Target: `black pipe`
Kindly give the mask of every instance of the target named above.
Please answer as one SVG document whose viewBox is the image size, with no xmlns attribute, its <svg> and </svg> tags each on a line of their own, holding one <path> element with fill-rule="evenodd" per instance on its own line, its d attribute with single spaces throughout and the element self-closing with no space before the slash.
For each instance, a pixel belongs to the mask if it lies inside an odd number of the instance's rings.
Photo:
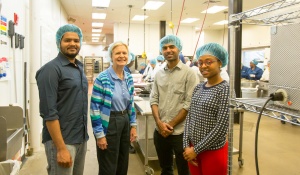
<svg viewBox="0 0 300 175">
<path fill-rule="evenodd" d="M 242 97 L 241 90 L 241 64 L 242 44 L 242 25 L 238 20 L 235 25 L 234 23 L 234 26 L 237 26 L 235 34 L 235 41 L 233 41 L 235 44 L 235 49 L 234 47 L 235 55 L 235 65 L 231 65 L 230 63 L 230 59 L 228 65 L 231 66 L 235 66 L 234 79 L 235 80 L 234 84 L 234 88 L 236 95 L 237 98 L 241 98 Z M 243 0 L 229 0 L 229 13 L 228 17 L 232 14 L 236 14 L 242 12 L 242 10 Z M 240 114 L 236 113 L 234 115 L 234 123 L 239 123 L 239 115 Z M 230 33 L 228 30 L 228 50 L 230 56 Z M 230 69 L 229 70 L 229 74 L 231 74 Z"/>
</svg>

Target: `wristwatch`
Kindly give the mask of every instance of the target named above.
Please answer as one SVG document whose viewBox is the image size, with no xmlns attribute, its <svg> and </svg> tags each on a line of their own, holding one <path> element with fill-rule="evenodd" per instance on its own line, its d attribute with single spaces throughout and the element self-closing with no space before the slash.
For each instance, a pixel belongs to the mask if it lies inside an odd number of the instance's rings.
<svg viewBox="0 0 300 175">
<path fill-rule="evenodd" d="M 133 128 L 137 129 L 137 127 L 138 126 L 134 125 L 130 127 Z"/>
</svg>

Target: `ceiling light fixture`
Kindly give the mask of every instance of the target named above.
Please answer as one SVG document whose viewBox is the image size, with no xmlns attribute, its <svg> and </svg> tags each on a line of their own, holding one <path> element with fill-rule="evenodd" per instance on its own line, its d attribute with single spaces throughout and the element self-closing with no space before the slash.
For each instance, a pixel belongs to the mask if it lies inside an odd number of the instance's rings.
<svg viewBox="0 0 300 175">
<path fill-rule="evenodd" d="M 129 47 L 129 39 L 130 25 L 130 21 L 131 13 L 131 9 L 133 6 L 132 5 L 128 5 L 129 9 L 129 16 L 128 20 L 129 18 L 128 29 L 128 37 L 127 44 Z"/>
<path fill-rule="evenodd" d="M 228 8 L 227 6 L 213 6 L 207 9 L 207 13 L 212 14 L 219 12 Z M 200 13 L 206 13 L 206 10 L 205 10 Z"/>
<path fill-rule="evenodd" d="M 146 3 L 145 4 L 142 8 L 143 9 L 152 10 L 156 10 L 162 6 L 165 2 L 159 1 L 149 1 Z"/>
<path fill-rule="evenodd" d="M 225 36 L 225 28 L 228 23 L 227 17 L 228 11 L 224 11 L 223 14 L 224 12 L 224 18 L 223 31 L 223 37 L 222 46 L 224 46 Z M 226 20 L 226 24 L 225 22 Z"/>
<path fill-rule="evenodd" d="M 168 25 L 171 30 L 172 30 L 172 34 L 174 34 L 174 29 L 173 31 L 174 25 L 172 21 L 172 0 L 171 1 L 171 11 L 170 9 L 171 15 L 171 20 Z"/>
<path fill-rule="evenodd" d="M 69 24 L 74 24 L 76 21 L 76 19 L 71 17 L 67 17 L 69 18 L 67 19 Z"/>
<path fill-rule="evenodd" d="M 181 23 L 191 23 L 196 21 L 200 19 L 198 18 L 187 18 L 183 20 L 182 19 Z"/>
<path fill-rule="evenodd" d="M 102 29 L 94 29 L 93 27 L 92 32 L 95 33 L 101 33 L 102 31 Z"/>
<path fill-rule="evenodd" d="M 92 36 L 95 37 L 100 37 L 100 34 L 93 33 Z"/>
<path fill-rule="evenodd" d="M 110 1 L 111 0 L 92 0 L 92 6 L 95 7 L 109 7 Z"/>
<path fill-rule="evenodd" d="M 145 15 L 136 15 L 131 19 L 134 21 L 142 21 L 146 19 L 147 18 L 149 17 Z"/>
<path fill-rule="evenodd" d="M 97 22 L 93 22 L 92 25 L 92 27 L 103 27 L 103 23 Z"/>
<path fill-rule="evenodd" d="M 224 20 L 214 23 L 214 25 L 221 25 L 228 24 L 228 20 Z"/>
<path fill-rule="evenodd" d="M 106 17 L 106 13 L 92 13 L 92 19 L 105 19 Z"/>
<path fill-rule="evenodd" d="M 144 46 L 144 50 L 142 54 L 142 58 L 147 58 L 146 52 L 145 49 L 145 42 L 146 44 L 145 37 L 145 27 L 146 29 L 145 24 L 145 19 L 147 18 L 144 18 L 144 23 L 143 27 L 144 31 L 144 44 L 143 42 Z M 146 9 L 144 9 L 144 16 L 146 16 Z M 145 2 L 147 0 L 144 0 L 144 4 Z"/>
</svg>

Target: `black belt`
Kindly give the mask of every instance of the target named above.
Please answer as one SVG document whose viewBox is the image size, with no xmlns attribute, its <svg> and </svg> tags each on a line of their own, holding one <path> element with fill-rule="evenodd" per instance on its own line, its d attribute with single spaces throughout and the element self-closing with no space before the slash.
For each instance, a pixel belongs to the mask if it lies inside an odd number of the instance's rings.
<svg viewBox="0 0 300 175">
<path fill-rule="evenodd" d="M 126 110 L 122 111 L 111 111 L 111 115 L 119 115 L 128 114 L 127 108 Z"/>
</svg>

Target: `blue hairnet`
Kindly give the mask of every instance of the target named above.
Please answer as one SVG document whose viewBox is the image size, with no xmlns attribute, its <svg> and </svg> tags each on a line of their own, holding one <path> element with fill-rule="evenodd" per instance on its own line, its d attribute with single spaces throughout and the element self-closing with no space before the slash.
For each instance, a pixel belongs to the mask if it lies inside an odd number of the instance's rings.
<svg viewBox="0 0 300 175">
<path fill-rule="evenodd" d="M 179 58 L 181 61 L 181 62 L 185 64 L 186 63 L 183 55 L 181 51 L 179 54 Z"/>
<path fill-rule="evenodd" d="M 164 61 L 165 60 L 163 56 L 161 55 L 159 55 L 156 59 L 159 61 Z"/>
<path fill-rule="evenodd" d="M 182 48 L 182 44 L 181 41 L 177 36 L 173 35 L 168 35 L 164 37 L 160 40 L 160 44 L 159 48 L 161 53 L 162 51 L 162 47 L 167 44 L 172 44 L 176 46 L 181 53 Z"/>
<path fill-rule="evenodd" d="M 111 65 L 113 65 L 112 60 L 112 52 L 115 47 L 120 46 L 124 46 L 126 47 L 128 52 L 130 51 L 129 50 L 127 44 L 123 43 L 125 42 L 120 41 L 116 41 L 116 42 L 110 44 L 108 48 L 107 57 L 110 61 Z M 128 65 L 131 61 L 131 57 L 129 52 L 128 54 L 128 61 L 127 63 Z"/>
<path fill-rule="evenodd" d="M 258 64 L 258 61 L 255 59 L 254 58 L 251 62 L 256 65 Z"/>
<path fill-rule="evenodd" d="M 150 64 L 152 64 L 156 65 L 156 59 L 151 59 L 150 62 Z"/>
<path fill-rule="evenodd" d="M 80 28 L 75 25 L 71 24 L 67 24 L 63 26 L 62 26 L 57 30 L 56 35 L 56 39 L 57 49 L 58 47 L 60 51 L 60 46 L 61 40 L 63 36 L 66 32 L 74 32 L 78 34 L 80 41 L 80 46 L 82 43 L 82 32 Z"/>
<path fill-rule="evenodd" d="M 220 45 L 216 43 L 208 43 L 198 48 L 196 52 L 196 57 L 198 61 L 200 57 L 201 56 L 206 55 L 210 55 L 214 56 L 221 61 L 222 65 L 222 67 L 225 67 L 227 65 L 228 61 L 228 52 Z"/>
<path fill-rule="evenodd" d="M 135 55 L 132 52 L 129 53 L 129 58 L 128 58 L 130 61 L 134 61 L 135 60 Z M 130 58 L 130 59 L 129 58 Z"/>
<path fill-rule="evenodd" d="M 141 63 L 140 66 L 145 66 L 146 68 L 146 63 Z"/>
</svg>

